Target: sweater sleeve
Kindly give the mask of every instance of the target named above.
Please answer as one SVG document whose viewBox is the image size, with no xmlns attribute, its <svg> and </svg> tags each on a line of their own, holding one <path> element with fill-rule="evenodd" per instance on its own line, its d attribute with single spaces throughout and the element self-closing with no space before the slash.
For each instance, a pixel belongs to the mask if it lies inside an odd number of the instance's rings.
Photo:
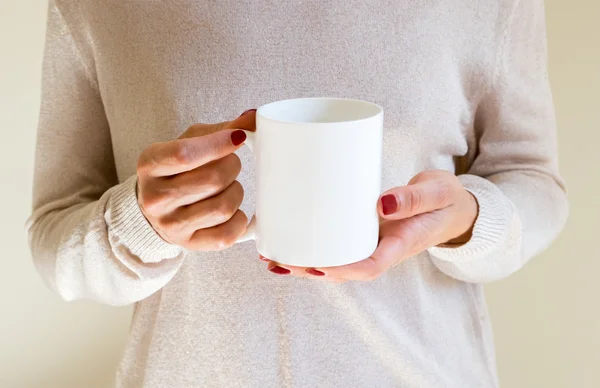
<svg viewBox="0 0 600 388">
<path fill-rule="evenodd" d="M 542 0 L 516 0 L 502 37 L 490 86 L 479 104 L 475 121 L 477 148 L 476 156 L 467 174 L 459 176 L 463 186 L 475 196 L 479 206 L 479 212 L 470 241 L 457 247 L 447 246 L 430 248 L 428 252 L 436 266 L 447 275 L 468 282 L 487 282 L 503 278 L 521 268 L 529 259 L 549 246 L 563 228 L 567 218 L 568 208 L 565 186 L 558 172 L 555 119 L 551 92 L 548 78 L 544 4 Z"/>
<path fill-rule="evenodd" d="M 48 23 L 43 70 L 41 111 L 37 137 L 33 200 L 33 211 L 27 223 L 30 245 L 35 265 L 47 284 L 65 300 L 89 299 L 112 305 L 124 305 L 138 301 L 157 291 L 173 277 L 181 265 L 184 255 L 181 249 L 162 240 L 146 220 L 137 204 L 135 175 L 119 184 L 117 180 L 109 127 L 98 88 L 91 58 L 84 56 L 83 43 L 77 40 L 57 5 L 51 0 L 49 7 Z"/>
</svg>

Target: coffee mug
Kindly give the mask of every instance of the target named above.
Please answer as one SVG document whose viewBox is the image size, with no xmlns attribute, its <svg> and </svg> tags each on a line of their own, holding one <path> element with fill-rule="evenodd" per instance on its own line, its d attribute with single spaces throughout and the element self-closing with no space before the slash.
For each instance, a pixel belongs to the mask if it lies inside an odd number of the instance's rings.
<svg viewBox="0 0 600 388">
<path fill-rule="evenodd" d="M 359 100 L 336 98 L 300 98 L 270 103 L 258 108 L 256 115 L 256 132 L 247 132 L 246 144 L 254 153 L 256 166 L 256 213 L 240 242 L 254 239 L 259 253 L 273 261 L 288 265 L 306 267 L 325 267 L 345 265 L 368 258 L 377 247 L 379 230 L 377 202 L 381 192 L 383 109 L 376 104 Z"/>
</svg>

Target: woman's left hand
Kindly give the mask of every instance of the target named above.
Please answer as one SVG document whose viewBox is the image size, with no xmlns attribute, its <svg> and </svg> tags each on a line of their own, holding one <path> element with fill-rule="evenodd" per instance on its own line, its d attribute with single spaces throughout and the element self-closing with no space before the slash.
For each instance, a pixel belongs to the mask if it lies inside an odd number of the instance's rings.
<svg viewBox="0 0 600 388">
<path fill-rule="evenodd" d="M 448 171 L 425 171 L 417 175 L 405 186 L 393 188 L 383 193 L 378 204 L 378 211 L 382 220 L 380 227 L 380 240 L 376 251 L 367 259 L 344 266 L 321 268 L 306 268 L 289 266 L 273 262 L 261 256 L 261 260 L 269 262 L 268 268 L 271 272 L 282 275 L 292 274 L 296 276 L 317 278 L 334 282 L 344 282 L 348 280 L 369 281 L 377 278 L 386 271 L 404 260 L 433 246 L 444 244 L 461 244 L 469 241 L 473 226 L 478 214 L 478 205 L 472 194 L 465 190 L 456 176 Z"/>
</svg>

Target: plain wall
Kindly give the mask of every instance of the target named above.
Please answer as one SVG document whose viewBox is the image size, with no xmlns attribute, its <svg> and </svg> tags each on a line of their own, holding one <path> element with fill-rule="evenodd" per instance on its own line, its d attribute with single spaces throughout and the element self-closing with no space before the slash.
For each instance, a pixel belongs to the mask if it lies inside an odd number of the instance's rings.
<svg viewBox="0 0 600 388">
<path fill-rule="evenodd" d="M 552 247 L 510 278 L 488 286 L 488 298 L 494 325 L 502 386 L 512 388 L 594 388 L 600 387 L 600 256 L 597 251 L 600 179 L 600 98 L 600 2 L 593 0 L 549 0 L 547 4 L 551 76 L 559 125 L 561 169 L 570 189 L 571 216 L 566 230 Z M 127 308 L 110 308 L 86 302 L 67 304 L 49 292 L 35 273 L 26 243 L 24 223 L 29 213 L 34 145 L 39 103 L 40 73 L 46 17 L 46 0 L 3 0 L 0 4 L 0 197 L 0 243 L 2 248 L 0 272 L 0 388 L 35 387 L 54 388 L 98 388 L 110 386 L 127 332 L 131 310 Z"/>
</svg>

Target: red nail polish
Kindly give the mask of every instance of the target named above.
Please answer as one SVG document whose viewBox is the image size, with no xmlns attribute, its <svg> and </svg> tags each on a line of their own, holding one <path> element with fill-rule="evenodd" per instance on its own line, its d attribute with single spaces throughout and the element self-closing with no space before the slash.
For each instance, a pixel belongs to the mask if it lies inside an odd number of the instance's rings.
<svg viewBox="0 0 600 388">
<path fill-rule="evenodd" d="M 231 140 L 234 146 L 237 146 L 241 144 L 245 141 L 247 137 L 246 133 L 242 130 L 237 130 L 231 133 Z"/>
<path fill-rule="evenodd" d="M 311 275 L 316 276 L 323 276 L 326 274 L 313 268 L 309 268 L 305 270 L 305 272 Z"/>
<path fill-rule="evenodd" d="M 251 112 L 255 112 L 258 110 L 256 109 L 249 109 L 245 111 L 238 117 L 238 118 L 243 116 Z"/>
<path fill-rule="evenodd" d="M 269 269 L 270 272 L 280 275 L 287 275 L 291 273 L 291 271 L 287 269 L 277 266 L 275 266 Z"/>
<path fill-rule="evenodd" d="M 268 262 L 271 261 L 267 258 L 261 255 L 259 255 L 259 260 L 266 261 L 264 262 Z"/>
<path fill-rule="evenodd" d="M 395 195 L 389 194 L 382 197 L 381 198 L 382 210 L 384 215 L 388 215 L 392 214 L 396 212 L 398 208 L 398 203 L 396 198 Z"/>
</svg>

